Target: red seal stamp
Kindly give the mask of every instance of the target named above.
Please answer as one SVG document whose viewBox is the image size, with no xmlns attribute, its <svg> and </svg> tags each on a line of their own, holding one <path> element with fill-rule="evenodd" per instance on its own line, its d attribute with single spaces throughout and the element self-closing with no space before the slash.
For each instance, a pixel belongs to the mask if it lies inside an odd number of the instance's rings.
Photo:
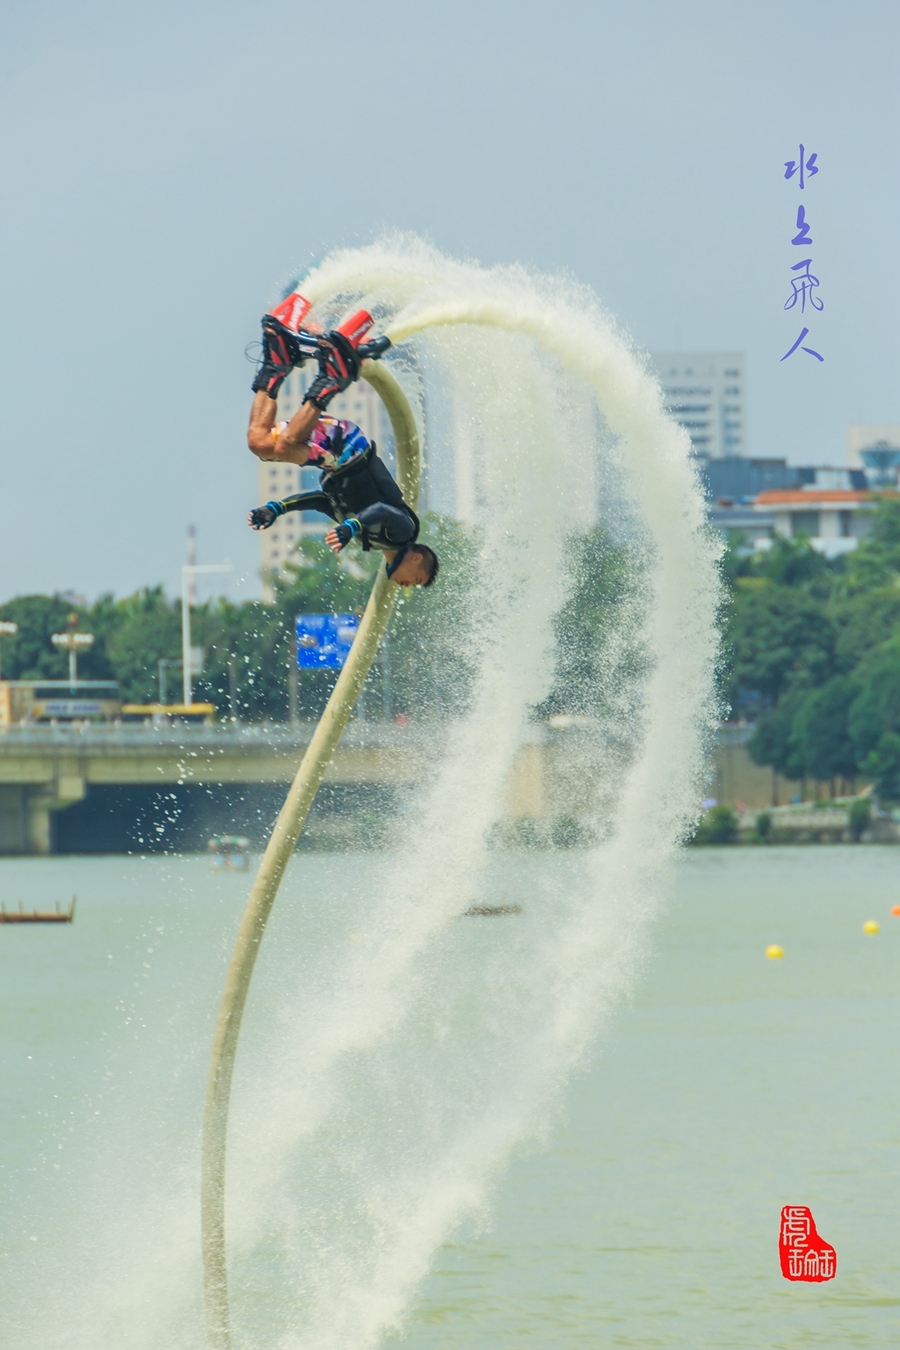
<svg viewBox="0 0 900 1350">
<path fill-rule="evenodd" d="M 837 1261 L 835 1249 L 819 1235 L 810 1209 L 805 1206 L 796 1205 L 782 1207 L 779 1240 L 779 1251 L 782 1275 L 790 1281 L 821 1282 L 832 1279 L 836 1275 Z"/>
</svg>

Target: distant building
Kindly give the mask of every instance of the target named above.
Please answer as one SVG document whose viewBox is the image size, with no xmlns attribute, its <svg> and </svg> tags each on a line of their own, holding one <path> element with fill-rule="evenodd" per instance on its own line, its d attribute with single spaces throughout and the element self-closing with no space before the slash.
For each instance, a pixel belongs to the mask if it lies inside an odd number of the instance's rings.
<svg viewBox="0 0 900 1350">
<path fill-rule="evenodd" d="M 720 504 L 749 503 L 763 491 L 808 488 L 865 491 L 874 486 L 864 470 L 827 466 L 790 466 L 784 459 L 760 459 L 728 458 L 709 462 L 701 461 L 702 476 L 711 500 Z"/>
<path fill-rule="evenodd" d="M 689 433 L 695 454 L 713 460 L 744 456 L 747 448 L 745 358 L 741 352 L 660 352 L 652 355 L 670 413 Z"/>
<path fill-rule="evenodd" d="M 267 530 L 259 532 L 261 563 L 263 571 L 263 600 L 271 602 L 273 594 L 265 576 L 272 571 L 280 572 L 291 558 L 301 538 L 323 538 L 330 524 L 326 517 L 314 512 L 290 512 L 282 516 Z M 329 404 L 329 415 L 356 422 L 371 440 L 376 440 L 379 453 L 393 471 L 394 461 L 394 443 L 389 419 L 380 398 L 366 381 L 360 379 Z M 289 464 L 257 461 L 259 504 L 319 487 L 320 470 Z M 315 375 L 315 370 L 294 370 L 282 386 L 278 399 L 278 420 L 289 419 L 301 407 L 306 391 Z"/>
<path fill-rule="evenodd" d="M 870 486 L 874 488 L 895 487 L 900 485 L 900 424 L 849 424 L 847 441 L 847 461 L 850 468 L 864 471 Z"/>
<path fill-rule="evenodd" d="M 770 546 L 775 533 L 787 538 L 808 537 L 813 546 L 830 557 L 851 549 L 870 528 L 874 503 L 864 471 L 830 466 L 789 466 L 784 459 L 726 459 L 702 464 L 709 500 L 709 520 L 731 541 L 755 553 Z"/>
<path fill-rule="evenodd" d="M 752 502 L 711 502 L 708 507 L 708 518 L 729 543 L 748 553 L 759 553 L 770 547 L 775 528 L 775 517 L 756 509 Z"/>
<path fill-rule="evenodd" d="M 787 465 L 787 460 L 774 458 L 757 459 L 730 456 L 709 460 L 704 457 L 699 461 L 708 495 L 714 503 L 739 502 L 748 502 L 765 490 L 796 487 L 800 485 L 799 469 Z"/>
<path fill-rule="evenodd" d="M 786 539 L 807 538 L 812 546 L 827 557 L 834 557 L 854 549 L 860 538 L 864 538 L 871 530 L 873 513 L 880 496 L 900 497 L 898 490 L 877 494 L 849 487 L 822 488 L 814 484 L 797 490 L 763 491 L 756 499 L 753 510 L 774 521 L 774 531 Z M 838 473 L 850 471 L 833 470 Z"/>
</svg>

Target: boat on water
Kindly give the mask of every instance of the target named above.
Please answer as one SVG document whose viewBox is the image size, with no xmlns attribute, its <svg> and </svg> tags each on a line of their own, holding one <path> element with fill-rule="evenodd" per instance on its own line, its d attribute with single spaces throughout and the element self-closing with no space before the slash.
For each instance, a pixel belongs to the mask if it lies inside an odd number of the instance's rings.
<svg viewBox="0 0 900 1350">
<path fill-rule="evenodd" d="M 211 855 L 211 865 L 213 870 L 247 871 L 249 867 L 249 856 L 250 842 L 248 838 L 241 836 L 220 835 L 211 837 L 208 842 L 208 849 Z"/>
<path fill-rule="evenodd" d="M 487 904 L 479 902 L 473 904 L 461 913 L 460 917 L 489 917 L 509 915 L 522 913 L 522 906 L 517 903 Z"/>
<path fill-rule="evenodd" d="M 55 910 L 45 911 L 34 909 L 29 911 L 24 909 L 21 901 L 17 910 L 8 910 L 4 902 L 0 907 L 0 924 L 73 923 L 77 897 L 73 897 L 71 904 L 67 909 L 62 909 L 57 901 Z"/>
</svg>

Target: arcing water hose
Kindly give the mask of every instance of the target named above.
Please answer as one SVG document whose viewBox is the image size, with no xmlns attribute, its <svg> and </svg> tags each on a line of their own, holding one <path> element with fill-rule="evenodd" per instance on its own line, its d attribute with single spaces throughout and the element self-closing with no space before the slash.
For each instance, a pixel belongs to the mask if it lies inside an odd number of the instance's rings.
<svg viewBox="0 0 900 1350">
<path fill-rule="evenodd" d="M 354 707 L 389 620 L 397 590 L 380 567 L 350 653 L 291 786 L 267 846 L 247 904 L 226 979 L 216 1030 L 209 1072 L 204 1125 L 201 1192 L 203 1265 L 208 1341 L 213 1350 L 230 1350 L 231 1340 L 228 1298 L 225 1229 L 226 1145 L 230 1091 L 243 1012 L 260 943 L 283 876 L 326 769 Z M 368 361 L 361 374 L 376 391 L 387 409 L 395 436 L 399 485 L 406 500 L 415 508 L 418 498 L 421 457 L 415 418 L 402 389 L 385 366 Z"/>
</svg>

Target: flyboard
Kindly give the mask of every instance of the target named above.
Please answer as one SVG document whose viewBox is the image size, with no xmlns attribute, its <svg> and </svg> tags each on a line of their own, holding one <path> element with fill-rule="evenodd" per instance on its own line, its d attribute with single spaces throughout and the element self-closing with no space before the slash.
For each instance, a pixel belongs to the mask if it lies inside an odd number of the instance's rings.
<svg viewBox="0 0 900 1350">
<path fill-rule="evenodd" d="M 208 1341 L 213 1350 L 230 1350 L 231 1342 L 226 1263 L 225 1204 L 226 1146 L 230 1093 L 241 1022 L 257 954 L 278 889 L 329 762 L 352 713 L 390 617 L 397 589 L 380 567 L 351 650 L 286 797 L 261 862 L 241 924 L 227 975 L 216 1028 L 208 1079 L 204 1125 L 201 1192 L 203 1270 Z M 396 379 L 384 365 L 365 360 L 360 375 L 373 387 L 387 410 L 395 437 L 398 483 L 407 502 L 417 508 L 422 453 L 412 408 Z M 338 329 L 356 346 L 371 324 L 371 317 L 360 311 Z M 279 307 L 292 310 L 289 319 L 296 325 L 311 306 L 296 294 Z M 388 344 L 378 339 L 369 348 L 379 354 Z"/>
</svg>

